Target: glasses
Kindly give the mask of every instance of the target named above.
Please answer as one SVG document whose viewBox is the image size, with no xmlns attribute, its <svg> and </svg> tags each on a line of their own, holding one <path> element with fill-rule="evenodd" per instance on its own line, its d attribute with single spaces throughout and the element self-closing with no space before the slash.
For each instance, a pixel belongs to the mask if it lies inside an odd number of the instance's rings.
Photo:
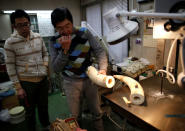
<svg viewBox="0 0 185 131">
<path fill-rule="evenodd" d="M 30 23 L 26 22 L 22 23 L 19 23 L 15 25 L 15 27 L 20 28 L 29 27 L 30 25 Z"/>
</svg>

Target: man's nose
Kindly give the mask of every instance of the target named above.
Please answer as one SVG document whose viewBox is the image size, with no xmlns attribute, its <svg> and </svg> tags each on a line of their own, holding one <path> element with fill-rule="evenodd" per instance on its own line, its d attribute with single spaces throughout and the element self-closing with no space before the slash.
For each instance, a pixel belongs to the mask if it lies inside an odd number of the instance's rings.
<svg viewBox="0 0 185 131">
<path fill-rule="evenodd" d="M 66 30 L 64 30 L 62 34 L 64 35 L 68 35 L 68 31 Z"/>
<path fill-rule="evenodd" d="M 29 29 L 29 27 L 27 26 L 23 26 L 24 31 L 25 29 Z"/>
</svg>

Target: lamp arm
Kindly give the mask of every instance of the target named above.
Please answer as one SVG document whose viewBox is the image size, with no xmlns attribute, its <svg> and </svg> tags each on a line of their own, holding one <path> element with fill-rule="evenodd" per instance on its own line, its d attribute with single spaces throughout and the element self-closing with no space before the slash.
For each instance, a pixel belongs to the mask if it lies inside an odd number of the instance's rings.
<svg viewBox="0 0 185 131">
<path fill-rule="evenodd" d="M 112 61 L 114 61 L 114 57 L 110 54 L 112 53 L 109 53 L 109 50 L 107 45 L 103 38 L 91 27 L 88 23 L 86 23 L 87 27 L 88 28 L 96 34 L 100 41 L 102 41 L 103 44 L 105 48 L 106 52 L 106 53 L 110 55 Z"/>
<path fill-rule="evenodd" d="M 123 11 L 119 11 L 116 15 L 117 17 L 124 16 L 135 16 L 142 17 L 146 17 L 157 18 L 155 17 L 160 18 L 169 18 L 174 19 L 185 20 L 185 13 L 180 13 L 182 14 L 178 13 L 153 13 L 139 12 L 131 12 Z"/>
<path fill-rule="evenodd" d="M 96 36 L 103 42 L 105 49 L 106 47 L 106 51 L 108 54 L 108 47 L 106 43 L 102 37 L 100 37 L 98 33 L 87 23 L 87 27 L 96 34 Z"/>
</svg>

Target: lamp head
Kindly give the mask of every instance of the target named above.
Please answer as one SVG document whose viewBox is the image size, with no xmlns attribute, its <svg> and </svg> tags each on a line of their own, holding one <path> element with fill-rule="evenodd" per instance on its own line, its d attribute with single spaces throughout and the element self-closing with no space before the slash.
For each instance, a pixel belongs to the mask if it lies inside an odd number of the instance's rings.
<svg viewBox="0 0 185 131">
<path fill-rule="evenodd" d="M 126 20 L 122 20 L 120 15 L 118 18 L 117 16 L 118 12 L 117 8 L 115 8 L 113 9 L 108 12 L 103 15 L 105 16 L 103 16 L 109 28 L 109 32 L 107 36 L 107 42 L 110 44 L 115 44 L 124 40 L 129 37 L 129 35 L 137 31 L 138 29 L 138 23 L 133 21 Z"/>
</svg>

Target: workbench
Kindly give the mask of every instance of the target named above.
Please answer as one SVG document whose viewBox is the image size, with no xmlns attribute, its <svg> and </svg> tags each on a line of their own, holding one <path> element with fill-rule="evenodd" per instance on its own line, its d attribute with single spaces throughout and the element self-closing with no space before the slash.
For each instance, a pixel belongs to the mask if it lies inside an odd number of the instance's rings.
<svg viewBox="0 0 185 131">
<path fill-rule="evenodd" d="M 162 95 L 161 92 L 161 77 L 155 76 L 142 81 L 140 81 L 141 87 L 142 86 L 145 93 L 145 102 L 141 105 L 133 105 L 127 106 L 122 97 L 126 96 L 129 100 L 130 91 L 129 88 L 125 85 L 124 85 L 120 88 L 117 89 L 111 93 L 105 94 L 102 95 L 102 99 L 106 101 L 107 101 L 114 112 L 117 112 L 118 114 L 132 123 L 136 124 L 139 127 L 141 127 L 141 129 L 151 131 L 151 130 L 172 131 L 185 131 L 185 89 L 181 88 L 180 88 L 176 85 L 172 85 L 164 78 L 163 82 L 163 86 Z"/>
</svg>

